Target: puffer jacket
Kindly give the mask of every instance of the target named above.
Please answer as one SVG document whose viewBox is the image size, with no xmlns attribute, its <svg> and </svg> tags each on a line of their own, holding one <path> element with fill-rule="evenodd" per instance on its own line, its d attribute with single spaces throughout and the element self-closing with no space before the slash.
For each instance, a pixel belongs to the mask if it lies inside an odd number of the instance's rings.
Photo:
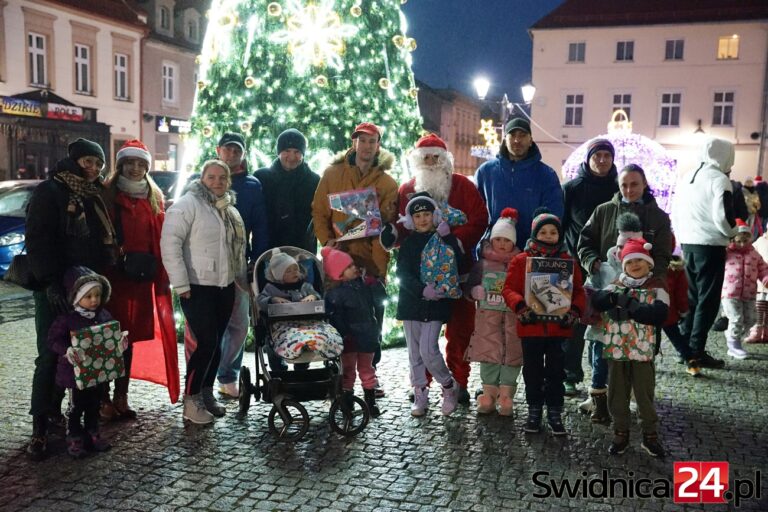
<svg viewBox="0 0 768 512">
<path fill-rule="evenodd" d="M 755 300 L 757 292 L 757 283 L 759 279 L 763 286 L 768 285 L 768 265 L 752 245 L 739 250 L 733 243 L 726 248 L 726 258 L 725 273 L 722 290 L 721 298 L 749 301 Z"/>
<path fill-rule="evenodd" d="M 388 173 L 396 160 L 393 154 L 381 149 L 371 169 L 364 176 L 355 163 L 355 153 L 353 149 L 336 155 L 332 163 L 324 172 L 316 189 L 312 203 L 312 214 L 315 233 L 321 245 L 325 245 L 329 239 L 338 238 L 333 229 L 334 222 L 340 222 L 346 219 L 345 213 L 330 209 L 328 194 L 374 187 L 376 191 L 383 224 L 396 220 L 398 184 Z M 368 237 L 341 242 L 337 248 L 351 255 L 357 265 L 365 268 L 368 274 L 381 278 L 386 276 L 390 255 L 381 245 L 378 237 Z"/>
<path fill-rule="evenodd" d="M 374 298 L 370 287 L 365 285 L 360 277 L 353 280 L 341 282 L 338 286 L 330 289 L 325 295 L 326 311 L 330 322 L 339 332 L 342 336 L 344 341 L 344 353 L 354 352 L 369 353 L 375 352 L 379 347 L 379 330 L 375 315 Z"/>
<path fill-rule="evenodd" d="M 163 262 L 174 290 L 180 294 L 190 290 L 190 284 L 225 287 L 232 283 L 239 274 L 244 274 L 245 269 L 230 269 L 229 247 L 224 220 L 214 206 L 197 192 L 193 187 L 185 194 L 168 209 L 162 229 L 160 244 Z M 228 206 L 240 220 L 239 214 L 234 206 Z M 245 255 L 245 246 L 239 249 Z"/>
<path fill-rule="evenodd" d="M 522 366 L 522 344 L 517 332 L 517 316 L 514 312 L 484 309 L 478 307 L 475 313 L 475 328 L 465 354 L 465 360 L 472 362 L 481 362 L 511 366 Z M 490 242 L 483 242 L 481 251 L 482 259 L 475 263 L 465 285 L 464 298 L 471 298 L 471 289 L 475 286 L 482 284 L 483 275 L 487 272 L 496 272 L 505 276 L 509 261 L 521 251 L 515 247 L 513 252 L 503 255 L 496 253 L 491 247 Z"/>
<path fill-rule="evenodd" d="M 679 257 L 673 256 L 668 267 L 666 279 L 666 284 L 670 299 L 669 310 L 666 321 L 664 323 L 664 327 L 672 326 L 680 320 L 681 316 L 689 312 L 688 291 L 688 283 L 683 260 Z"/>
<path fill-rule="evenodd" d="M 76 387 L 76 383 L 73 366 L 65 357 L 68 348 L 72 346 L 71 340 L 72 332 L 105 323 L 113 319 L 107 310 L 100 307 L 94 318 L 89 319 L 74 311 L 59 315 L 52 324 L 48 332 L 48 341 L 49 347 L 58 357 L 55 380 L 56 384 L 63 388 L 72 389 Z"/>
</svg>

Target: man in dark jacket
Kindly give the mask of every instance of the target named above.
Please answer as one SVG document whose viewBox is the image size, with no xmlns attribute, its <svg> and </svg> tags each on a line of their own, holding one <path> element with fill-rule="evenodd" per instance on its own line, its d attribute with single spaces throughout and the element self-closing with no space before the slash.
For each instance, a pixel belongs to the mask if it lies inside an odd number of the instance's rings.
<svg viewBox="0 0 768 512">
<path fill-rule="evenodd" d="M 97 143 L 84 139 L 77 139 L 68 146 L 68 157 L 58 162 L 47 180 L 37 187 L 31 197 L 26 220 L 26 248 L 31 269 L 36 281 L 41 283 L 40 290 L 34 292 L 35 316 L 38 356 L 35 361 L 30 413 L 33 417 L 33 435 L 27 450 L 33 460 L 41 460 L 47 453 L 47 430 L 49 416 L 57 422 L 62 421 L 61 404 L 64 394 L 55 384 L 57 357 L 50 349 L 47 341 L 49 328 L 56 316 L 70 310 L 63 284 L 65 270 L 73 266 L 85 266 L 100 274 L 106 266 L 113 264 L 117 253 L 115 233 L 101 196 L 103 189 L 99 177 L 105 161 L 104 151 Z"/>
<path fill-rule="evenodd" d="M 617 182 L 617 170 L 614 163 L 615 150 L 610 140 L 599 138 L 590 142 L 585 161 L 581 163 L 577 177 L 562 185 L 564 198 L 564 212 L 562 224 L 566 250 L 578 261 L 577 247 L 580 233 L 597 206 L 610 200 L 619 190 Z M 584 333 L 586 328 L 585 324 L 577 323 L 573 330 L 573 335 L 566 343 L 564 349 L 565 355 L 564 366 L 566 374 L 565 385 L 565 395 L 572 395 L 576 393 L 576 385 L 582 381 L 584 377 L 582 366 L 582 354 L 584 346 Z M 587 269 L 583 269 L 582 276 L 588 276 Z"/>
<path fill-rule="evenodd" d="M 269 248 L 288 245 L 302 248 L 314 254 L 318 248 L 312 225 L 312 201 L 320 178 L 304 161 L 307 145 L 306 137 L 297 129 L 287 129 L 277 137 L 277 157 L 271 166 L 257 170 L 254 175 L 262 183 L 267 205 L 267 216 L 270 233 Z"/>
</svg>

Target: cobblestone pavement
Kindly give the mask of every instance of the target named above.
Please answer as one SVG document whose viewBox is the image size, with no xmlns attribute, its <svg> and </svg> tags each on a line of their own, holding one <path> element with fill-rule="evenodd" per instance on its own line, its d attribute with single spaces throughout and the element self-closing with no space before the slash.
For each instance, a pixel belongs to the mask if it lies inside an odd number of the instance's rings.
<svg viewBox="0 0 768 512">
<path fill-rule="evenodd" d="M 605 469 L 609 478 L 672 479 L 673 461 L 729 460 L 731 478 L 754 480 L 756 471 L 762 471 L 761 497 L 742 502 L 740 510 L 768 510 L 767 455 L 768 345 L 749 347 L 755 356 L 743 362 L 729 361 L 726 371 L 708 371 L 700 381 L 688 377 L 670 354 L 658 364 L 657 407 L 661 422 L 660 434 L 670 454 L 665 460 L 653 460 L 639 446 L 640 432 L 634 427 L 629 451 L 620 457 L 607 455 L 610 432 L 575 411 L 580 398 L 567 399 L 565 423 L 571 434 L 561 441 L 548 434 L 523 435 L 524 403 L 522 388 L 517 392 L 515 418 L 480 417 L 464 407 L 450 418 L 442 418 L 434 388 L 430 413 L 423 419 L 410 418 L 407 397 L 407 354 L 403 348 L 385 351 L 380 371 L 389 397 L 380 401 L 385 413 L 356 438 L 348 441 L 330 432 L 327 419 L 328 402 L 308 403 L 312 423 L 306 438 L 294 446 L 275 441 L 267 431 L 268 404 L 255 404 L 244 421 L 235 418 L 236 404 L 230 401 L 227 416 L 206 427 L 183 426 L 180 405 L 170 406 L 164 388 L 134 380 L 131 397 L 139 412 L 139 420 L 105 426 L 104 434 L 115 445 L 111 451 L 74 462 L 65 453 L 61 433 L 50 436 L 53 455 L 39 464 L 28 461 L 23 451 L 31 429 L 27 410 L 35 347 L 33 321 L 29 318 L 0 324 L 0 509 L 5 510 L 247 510 L 354 511 L 523 510 L 535 511 L 582 510 L 625 511 L 638 510 L 735 510 L 732 505 L 680 506 L 667 499 L 536 497 L 545 490 L 533 484 L 532 475 L 538 471 L 550 472 L 546 479 L 597 479 Z M 724 356 L 724 338 L 714 333 L 711 342 L 714 354 Z M 252 366 L 254 354 L 247 354 L 247 363 Z M 0 309 L 16 308 L 0 301 Z"/>
</svg>

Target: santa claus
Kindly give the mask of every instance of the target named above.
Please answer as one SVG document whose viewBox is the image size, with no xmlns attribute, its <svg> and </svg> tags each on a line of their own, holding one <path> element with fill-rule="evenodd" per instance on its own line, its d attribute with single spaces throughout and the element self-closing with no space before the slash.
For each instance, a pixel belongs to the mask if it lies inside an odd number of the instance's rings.
<svg viewBox="0 0 768 512">
<path fill-rule="evenodd" d="M 464 213 L 467 221 L 451 226 L 451 233 L 457 237 L 464 249 L 464 256 L 459 262 L 459 275 L 465 280 L 473 264 L 473 251 L 488 226 L 488 211 L 477 188 L 467 177 L 453 172 L 453 156 L 447 149 L 446 143 L 435 134 L 429 134 L 419 139 L 409 154 L 409 161 L 414 177 L 399 187 L 398 200 L 400 214 L 405 215 L 405 207 L 411 195 L 418 192 L 427 192 L 440 205 L 447 205 Z M 464 355 L 474 328 L 475 305 L 471 300 L 461 299 L 454 302 L 451 318 L 446 327 L 446 363 L 460 387 L 459 403 L 469 404 L 467 388 L 470 369 L 469 363 L 465 361 Z M 408 231 L 399 223 L 395 229 L 392 225 L 387 226 L 381 237 L 382 244 L 386 247 L 393 247 L 408 235 Z"/>
</svg>

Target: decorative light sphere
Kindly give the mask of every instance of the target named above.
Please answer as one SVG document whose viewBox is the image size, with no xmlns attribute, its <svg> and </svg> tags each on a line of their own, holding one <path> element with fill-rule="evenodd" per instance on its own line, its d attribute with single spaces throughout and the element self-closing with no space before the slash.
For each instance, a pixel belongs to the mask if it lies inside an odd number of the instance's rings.
<svg viewBox="0 0 768 512">
<path fill-rule="evenodd" d="M 397 48 L 402 49 L 405 47 L 406 39 L 402 34 L 398 34 L 394 36 L 393 35 L 392 40 L 393 42 Z"/>
<path fill-rule="evenodd" d="M 279 17 L 282 12 L 282 8 L 280 4 L 276 2 L 271 2 L 267 7 L 267 11 L 269 15 L 277 17 L 278 15 Z"/>
<path fill-rule="evenodd" d="M 326 76 L 324 75 L 319 75 L 314 78 L 314 82 L 317 86 L 322 87 L 326 87 L 328 84 L 328 80 Z"/>
<path fill-rule="evenodd" d="M 252 125 L 250 122 L 246 121 L 245 121 L 240 124 L 241 131 L 248 133 L 251 131 Z"/>
<path fill-rule="evenodd" d="M 208 125 L 209 126 L 205 126 L 202 131 L 204 137 L 208 137 L 212 136 L 214 131 L 212 126 Z"/>
<path fill-rule="evenodd" d="M 248 88 L 253 88 L 256 84 L 256 80 L 251 76 L 247 76 L 244 81 L 244 85 Z"/>
<path fill-rule="evenodd" d="M 350 14 L 354 17 L 360 17 L 362 14 L 362 10 L 360 6 L 359 5 L 355 5 L 350 8 Z"/>
<path fill-rule="evenodd" d="M 411 38 L 409 38 L 406 43 L 406 44 L 408 51 L 413 52 L 417 47 L 417 43 L 415 39 Z"/>
<path fill-rule="evenodd" d="M 378 80 L 378 84 L 380 88 L 385 89 L 389 89 L 391 84 L 390 80 L 384 77 Z"/>
</svg>

